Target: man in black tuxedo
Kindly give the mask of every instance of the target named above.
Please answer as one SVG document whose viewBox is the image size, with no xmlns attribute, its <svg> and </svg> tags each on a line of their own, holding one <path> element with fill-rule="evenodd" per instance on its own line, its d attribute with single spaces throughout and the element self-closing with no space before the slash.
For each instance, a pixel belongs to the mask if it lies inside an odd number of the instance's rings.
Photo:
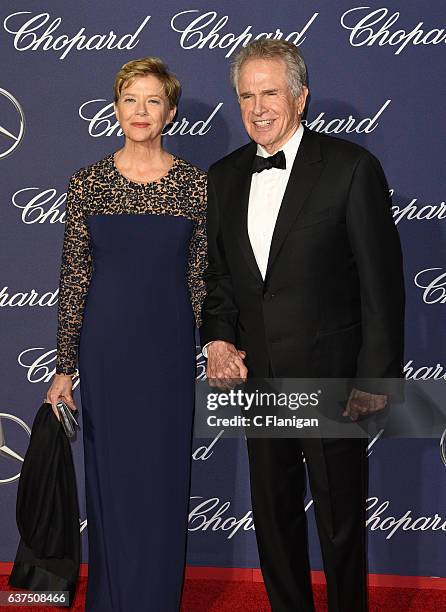
<svg viewBox="0 0 446 612">
<path fill-rule="evenodd" d="M 252 377 L 316 377 L 397 378 L 403 375 L 404 286 L 400 242 L 392 217 L 387 183 L 379 161 L 364 148 L 344 140 L 312 132 L 300 123 L 308 94 L 306 66 L 298 49 L 288 41 L 256 40 L 238 53 L 232 67 L 232 80 L 238 96 L 244 126 L 252 141 L 214 164 L 208 173 L 208 242 L 209 260 L 201 337 L 203 352 L 208 358 L 207 375 L 212 385 L 225 386 L 230 379 Z M 253 512 L 262 571 L 273 612 L 314 612 L 304 502 L 306 483 L 303 457 L 307 466 L 327 582 L 330 612 L 363 612 L 367 610 L 367 555 L 365 517 L 368 477 L 365 439 L 248 439 Z M 388 396 L 354 389 L 343 415 L 353 418 L 384 407 Z"/>
</svg>

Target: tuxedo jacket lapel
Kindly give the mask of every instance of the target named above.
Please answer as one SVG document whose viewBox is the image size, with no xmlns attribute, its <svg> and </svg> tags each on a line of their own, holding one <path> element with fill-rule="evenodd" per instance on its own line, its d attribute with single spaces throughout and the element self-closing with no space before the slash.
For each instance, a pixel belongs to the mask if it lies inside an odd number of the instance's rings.
<svg viewBox="0 0 446 612">
<path fill-rule="evenodd" d="M 266 274 L 267 278 L 277 256 L 287 235 L 318 179 L 324 166 L 317 136 L 308 129 L 304 127 L 304 133 L 292 169 L 280 208 L 272 238 Z"/>
<path fill-rule="evenodd" d="M 294 221 L 297 217 L 319 177 L 324 165 L 317 136 L 305 127 L 304 132 L 292 169 L 278 215 L 272 239 L 266 274 L 266 278 Z M 249 198 L 252 174 L 252 166 L 257 148 L 253 141 L 242 152 L 238 159 L 234 162 L 235 168 L 233 188 L 234 208 L 234 226 L 238 234 L 238 239 L 246 261 L 249 267 L 258 280 L 263 283 L 263 279 L 256 260 L 249 237 L 247 223 Z"/>
</svg>

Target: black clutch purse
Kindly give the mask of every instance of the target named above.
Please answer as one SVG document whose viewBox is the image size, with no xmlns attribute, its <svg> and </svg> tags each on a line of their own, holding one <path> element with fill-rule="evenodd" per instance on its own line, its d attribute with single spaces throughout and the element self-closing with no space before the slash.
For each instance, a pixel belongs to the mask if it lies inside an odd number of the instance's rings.
<svg viewBox="0 0 446 612">
<path fill-rule="evenodd" d="M 74 415 L 77 411 L 73 412 L 66 403 L 61 400 L 59 400 L 56 405 L 60 419 L 61 424 L 66 435 L 69 439 L 73 438 L 76 432 L 76 428 L 81 429 Z"/>
</svg>

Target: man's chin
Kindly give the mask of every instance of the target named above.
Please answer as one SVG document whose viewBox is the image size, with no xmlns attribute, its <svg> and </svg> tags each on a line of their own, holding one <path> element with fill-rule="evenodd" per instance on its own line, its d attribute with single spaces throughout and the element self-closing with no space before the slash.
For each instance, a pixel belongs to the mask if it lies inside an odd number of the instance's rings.
<svg viewBox="0 0 446 612">
<path fill-rule="evenodd" d="M 250 134 L 251 139 L 258 144 L 265 148 L 269 147 L 274 145 L 275 139 L 272 134 L 263 133 L 259 133 L 255 132 Z"/>
</svg>

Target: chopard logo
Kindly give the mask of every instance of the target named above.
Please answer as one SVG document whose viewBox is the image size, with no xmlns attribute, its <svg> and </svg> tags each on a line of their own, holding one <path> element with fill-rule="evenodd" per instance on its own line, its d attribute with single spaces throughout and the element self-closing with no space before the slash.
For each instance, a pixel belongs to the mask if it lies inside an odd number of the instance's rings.
<svg viewBox="0 0 446 612">
<path fill-rule="evenodd" d="M 255 529 L 251 509 L 242 516 L 238 517 L 225 514 L 231 507 L 231 501 L 221 502 L 219 497 L 214 497 L 206 499 L 201 496 L 191 496 L 190 500 L 196 504 L 189 513 L 189 531 L 221 531 L 226 533 L 226 539 L 231 540 L 239 531 L 251 531 Z M 412 510 L 407 510 L 404 515 L 399 517 L 384 514 L 390 507 L 390 501 L 386 500 L 380 503 L 379 497 L 369 497 L 366 501 L 367 505 L 366 509 L 371 512 L 366 521 L 366 525 L 372 531 L 388 532 L 385 539 L 391 539 L 397 531 L 446 531 L 446 521 L 441 515 L 412 517 Z M 305 509 L 307 512 L 311 504 L 307 504 Z"/>
<path fill-rule="evenodd" d="M 56 368 L 55 363 L 57 355 L 57 349 L 47 350 L 41 347 L 33 347 L 26 349 L 19 354 L 17 360 L 19 364 L 27 370 L 27 380 L 31 383 L 49 383 L 55 373 Z M 73 378 L 73 390 L 77 387 L 80 381 L 79 377 Z M 40 351 L 44 351 L 43 353 L 39 354 Z"/>
<path fill-rule="evenodd" d="M 446 292 L 445 288 L 446 284 L 446 272 L 443 272 L 441 267 L 434 267 L 419 271 L 414 278 L 414 282 L 417 287 L 424 289 L 423 294 L 423 301 L 427 304 L 446 303 Z M 441 273 L 437 271 L 442 271 Z"/>
<path fill-rule="evenodd" d="M 210 49 L 222 49 L 226 50 L 225 58 L 229 57 L 241 46 L 246 46 L 250 41 L 261 38 L 284 39 L 293 43 L 298 46 L 305 41 L 307 32 L 320 13 L 315 12 L 307 21 L 299 31 L 291 31 L 284 37 L 284 33 L 278 28 L 274 31 L 257 33 L 254 37 L 251 25 L 246 26 L 243 32 L 237 34 L 226 30 L 229 19 L 227 15 L 219 17 L 217 11 L 211 11 L 201 14 L 197 8 L 176 13 L 171 20 L 171 28 L 180 35 L 180 46 L 184 49 L 202 49 L 206 47 Z"/>
<path fill-rule="evenodd" d="M 12 197 L 12 202 L 15 207 L 22 210 L 21 218 L 23 223 L 27 224 L 42 223 L 48 221 L 52 223 L 65 223 L 65 210 L 60 208 L 66 202 L 66 192 L 57 196 L 57 190 L 52 188 L 41 190 L 36 187 L 26 187 L 15 192 Z"/>
<path fill-rule="evenodd" d="M 243 517 L 239 518 L 232 516 L 224 516 L 231 505 L 230 500 L 220 504 L 220 499 L 217 497 L 206 499 L 200 496 L 190 496 L 191 502 L 195 500 L 201 500 L 189 513 L 189 531 L 221 531 L 226 532 L 226 539 L 231 540 L 239 530 L 245 531 L 254 530 L 254 525 L 251 510 L 247 511 Z"/>
<path fill-rule="evenodd" d="M 95 138 L 103 136 L 111 136 L 114 134 L 121 137 L 123 134 L 113 110 L 113 104 L 108 102 L 104 99 L 94 99 L 84 102 L 79 109 L 79 116 L 89 124 L 88 131 L 90 136 Z M 162 134 L 166 136 L 171 136 L 176 135 L 183 136 L 187 135 L 194 136 L 203 136 L 211 130 L 211 126 L 212 121 L 224 104 L 220 101 L 205 119 L 193 122 L 183 117 L 167 125 Z"/>
<path fill-rule="evenodd" d="M 31 291 L 12 293 L 8 291 L 8 286 L 5 286 L 0 289 L 0 307 L 14 307 L 35 306 L 39 306 L 43 307 L 48 306 L 54 306 L 57 302 L 58 298 L 59 288 L 52 292 L 47 292 L 40 294 L 34 289 L 29 290 Z"/>
<path fill-rule="evenodd" d="M 359 119 L 350 115 L 346 118 L 335 118 L 329 119 L 325 118 L 325 112 L 321 112 L 318 116 L 310 120 L 304 118 L 301 122 L 309 128 L 317 132 L 329 134 L 332 133 L 338 134 L 343 132 L 346 133 L 371 133 L 377 128 L 379 124 L 378 120 L 391 103 L 391 99 L 387 99 L 384 103 L 377 111 L 374 116 Z"/>
<path fill-rule="evenodd" d="M 214 448 L 217 444 L 217 443 L 221 438 L 225 430 L 220 430 L 218 434 L 213 438 L 210 444 L 201 446 L 194 450 L 192 454 L 192 459 L 195 461 L 206 461 L 212 456 L 214 452 Z"/>
<path fill-rule="evenodd" d="M 405 365 L 403 371 L 407 380 L 429 380 L 427 379 L 442 380 L 440 379 L 446 380 L 446 367 L 438 363 L 434 366 L 425 366 L 415 367 L 413 360 L 409 360 Z"/>
<path fill-rule="evenodd" d="M 370 47 L 376 43 L 380 47 L 387 45 L 395 48 L 394 54 L 398 56 L 409 44 L 416 45 L 435 45 L 446 42 L 446 33 L 444 28 L 436 28 L 429 30 L 421 28 L 425 22 L 421 21 L 410 30 L 398 29 L 395 25 L 401 14 L 397 11 L 391 14 L 389 10 L 384 7 L 374 10 L 369 7 L 360 6 L 350 9 L 341 16 L 341 26 L 350 31 L 349 42 L 354 47 L 366 46 Z"/>
<path fill-rule="evenodd" d="M 23 138 L 25 130 L 25 118 L 23 110 L 16 98 L 9 92 L 4 89 L 0 88 L 0 104 L 2 107 L 0 129 L 0 159 L 12 154 L 20 144 Z"/>
<path fill-rule="evenodd" d="M 150 16 L 145 17 L 133 34 L 125 34 L 120 37 L 111 30 L 105 34 L 94 34 L 89 36 L 85 35 L 85 27 L 80 28 L 77 33 L 71 36 L 65 33 L 59 33 L 55 34 L 62 22 L 62 17 L 51 19 L 50 13 L 40 13 L 35 15 L 30 11 L 19 11 L 9 15 L 4 19 L 3 26 L 7 33 L 14 34 L 14 48 L 19 51 L 47 51 L 51 50 L 57 52 L 62 51 L 59 57 L 63 61 L 72 50 L 92 50 L 109 49 L 131 50 L 136 47 L 139 42 L 138 36 L 150 20 Z"/>
<path fill-rule="evenodd" d="M 443 200 L 440 204 L 427 204 L 421 205 L 417 204 L 418 200 L 417 198 L 413 198 L 408 204 L 400 205 L 392 205 L 392 211 L 395 223 L 398 224 L 401 220 L 406 219 L 410 221 L 415 220 L 428 220 L 437 219 L 442 220 L 446 218 L 446 204 Z M 394 196 L 394 190 L 392 188 L 389 195 Z"/>
<path fill-rule="evenodd" d="M 21 465 L 24 460 L 24 455 L 29 442 L 29 438 L 31 434 L 31 430 L 25 422 L 17 416 L 6 413 L 0 413 L 0 456 L 7 458 L 7 464 L 6 474 L 4 471 L 0 476 L 0 484 L 6 484 L 17 480 L 20 476 Z M 16 448 L 15 442 L 15 449 L 8 445 L 4 427 L 5 422 L 9 422 L 8 429 L 8 438 L 9 436 L 9 424 L 23 431 L 27 434 L 25 442 L 20 450 Z M 18 461 L 20 465 L 20 469 L 16 472 Z M 15 434 L 14 439 L 16 442 L 17 437 Z M 2 462 L 3 467 L 6 463 Z"/>
<path fill-rule="evenodd" d="M 388 515 L 389 516 L 382 516 L 388 509 L 390 505 L 390 501 L 386 500 L 379 504 L 379 497 L 371 497 L 367 499 L 367 511 L 373 510 L 366 522 L 371 531 L 378 531 L 388 532 L 386 536 L 387 540 L 391 539 L 398 530 L 409 531 L 446 531 L 446 520 L 436 513 L 434 516 L 420 516 L 416 518 L 412 516 L 412 511 L 409 509 L 400 517 Z"/>
<path fill-rule="evenodd" d="M 202 381 L 201 380 L 206 380 L 206 361 L 201 351 L 201 347 L 197 346 L 196 347 L 196 380 Z"/>
</svg>

